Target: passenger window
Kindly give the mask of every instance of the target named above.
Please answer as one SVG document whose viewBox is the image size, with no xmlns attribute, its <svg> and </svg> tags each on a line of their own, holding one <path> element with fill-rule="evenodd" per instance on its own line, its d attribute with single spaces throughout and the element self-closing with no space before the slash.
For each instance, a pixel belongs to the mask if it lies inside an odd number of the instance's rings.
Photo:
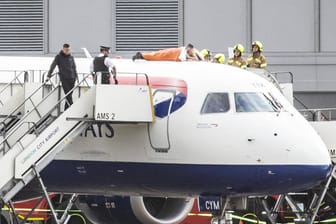
<svg viewBox="0 0 336 224">
<path fill-rule="evenodd" d="M 230 108 L 228 93 L 209 93 L 206 98 L 204 102 L 201 110 L 201 114 L 216 113 L 222 113 L 227 112 Z"/>
<path fill-rule="evenodd" d="M 263 93 L 235 93 L 235 101 L 236 111 L 239 112 L 275 112 L 280 110 L 280 108 L 278 104 L 269 96 Z"/>
</svg>

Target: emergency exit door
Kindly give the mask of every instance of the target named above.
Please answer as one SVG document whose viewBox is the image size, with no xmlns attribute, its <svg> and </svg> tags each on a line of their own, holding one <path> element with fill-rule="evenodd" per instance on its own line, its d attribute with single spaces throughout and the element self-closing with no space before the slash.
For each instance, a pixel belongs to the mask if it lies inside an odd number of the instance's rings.
<svg viewBox="0 0 336 224">
<path fill-rule="evenodd" d="M 160 89 L 153 92 L 153 98 L 154 108 L 155 110 L 156 122 L 148 124 L 148 128 L 149 138 L 151 146 L 155 151 L 160 152 L 166 152 L 170 149 L 171 143 L 170 145 L 169 130 L 169 122 L 173 101 L 177 91 L 173 90 Z"/>
</svg>

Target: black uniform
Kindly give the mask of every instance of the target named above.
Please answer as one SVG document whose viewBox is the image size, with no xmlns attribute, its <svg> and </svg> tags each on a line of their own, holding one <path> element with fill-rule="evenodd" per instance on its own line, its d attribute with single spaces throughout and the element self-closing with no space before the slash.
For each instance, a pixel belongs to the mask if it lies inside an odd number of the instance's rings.
<svg viewBox="0 0 336 224">
<path fill-rule="evenodd" d="M 48 73 L 48 77 L 50 77 L 54 70 L 56 66 L 58 66 L 60 79 L 62 84 L 63 89 L 65 94 L 69 94 L 66 97 L 66 101 L 64 110 L 66 110 L 69 106 L 73 104 L 72 93 L 71 89 L 73 88 L 78 75 L 77 73 L 75 61 L 73 56 L 69 54 L 69 55 L 64 54 L 62 50 L 55 58 L 51 65 Z"/>
<path fill-rule="evenodd" d="M 96 74 L 96 72 L 100 72 L 102 73 L 101 84 L 110 84 L 110 74 L 109 69 L 105 64 L 105 59 L 109 56 L 98 56 L 94 58 L 93 63 L 93 70 Z M 95 74 L 95 83 L 97 83 L 97 77 Z"/>
</svg>

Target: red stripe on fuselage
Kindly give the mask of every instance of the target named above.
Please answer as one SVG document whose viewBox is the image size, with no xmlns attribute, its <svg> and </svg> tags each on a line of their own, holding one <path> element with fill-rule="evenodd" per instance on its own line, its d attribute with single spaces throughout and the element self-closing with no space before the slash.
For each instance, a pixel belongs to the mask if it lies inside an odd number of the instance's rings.
<svg viewBox="0 0 336 224">
<path fill-rule="evenodd" d="M 173 88 L 187 96 L 187 83 L 183 80 L 174 78 L 166 77 L 150 77 L 149 79 L 149 83 L 153 89 L 171 89 Z M 119 84 L 124 85 L 137 85 L 135 84 L 142 85 L 146 85 L 147 83 L 146 78 L 141 76 L 137 77 L 139 78 L 131 77 L 117 77 Z M 114 83 L 113 79 L 112 81 L 111 79 L 111 83 Z"/>
</svg>

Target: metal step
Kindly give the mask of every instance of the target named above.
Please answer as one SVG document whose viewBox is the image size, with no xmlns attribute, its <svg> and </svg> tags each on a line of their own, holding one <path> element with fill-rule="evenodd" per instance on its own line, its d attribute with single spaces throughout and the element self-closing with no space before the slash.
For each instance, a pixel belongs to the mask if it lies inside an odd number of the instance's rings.
<svg viewBox="0 0 336 224">
<path fill-rule="evenodd" d="M 0 159 L 0 163 L 6 172 L 0 172 L 0 198 L 3 202 L 7 203 L 23 188 L 36 177 L 40 178 L 39 174 L 55 157 L 62 150 L 86 128 L 89 120 L 93 120 L 103 122 L 113 122 L 132 123 L 136 122 L 147 123 L 155 122 L 154 109 L 152 99 L 152 92 L 147 78 L 147 85 L 120 85 L 122 86 L 97 85 L 89 89 L 64 112 L 61 114 L 59 110 L 61 103 L 65 102 L 66 96 L 51 105 L 49 95 L 39 102 L 34 103 L 33 96 L 28 97 L 24 103 L 31 102 L 29 106 L 29 112 L 22 117 L 10 130 L 4 137 L 0 144 L 3 146 L 3 155 Z M 111 98 L 111 103 L 107 104 L 105 100 L 106 96 L 123 96 Z M 73 90 L 81 87 L 80 84 L 86 82 L 87 75 L 83 80 L 76 85 Z M 49 94 L 53 94 L 52 90 Z"/>
<path fill-rule="evenodd" d="M 6 188 L 1 191 L 0 196 L 5 203 L 9 201 L 29 183 L 33 180 L 36 176 L 35 170 L 39 172 L 41 172 L 55 157 L 58 153 L 62 150 L 74 139 L 84 130 L 85 130 L 87 126 L 84 122 L 78 122 L 74 127 L 67 135 L 63 137 L 63 139 L 67 139 L 67 141 L 61 141 L 61 140 L 54 146 L 50 149 L 50 152 L 45 155 L 24 174 L 22 179 L 15 179 L 13 178 Z"/>
<path fill-rule="evenodd" d="M 93 115 L 94 91 L 90 89 L 86 93 L 73 104 L 67 111 L 60 113 L 58 109 L 61 103 L 65 101 L 65 96 L 59 100 L 56 99 L 56 103 L 52 101 L 47 97 L 43 99 L 35 105 L 32 100 L 34 94 L 25 99 L 24 103 L 32 101 L 33 107 L 30 107 L 30 111 L 26 114 L 2 137 L 3 155 L 0 159 L 3 170 L 7 170 L 5 174 L 0 172 L 0 199 L 6 203 L 10 201 L 17 193 L 36 177 L 36 172 L 40 172 L 44 168 L 55 158 L 56 154 L 63 149 L 86 128 L 85 121 L 67 121 L 67 117 L 75 116 L 85 118 L 89 114 Z M 43 112 L 37 108 L 41 105 L 49 111 Z M 79 83 L 73 88 L 79 88 L 83 81 Z M 54 111 L 57 111 L 57 117 Z M 31 122 L 33 125 L 29 125 Z"/>
</svg>

